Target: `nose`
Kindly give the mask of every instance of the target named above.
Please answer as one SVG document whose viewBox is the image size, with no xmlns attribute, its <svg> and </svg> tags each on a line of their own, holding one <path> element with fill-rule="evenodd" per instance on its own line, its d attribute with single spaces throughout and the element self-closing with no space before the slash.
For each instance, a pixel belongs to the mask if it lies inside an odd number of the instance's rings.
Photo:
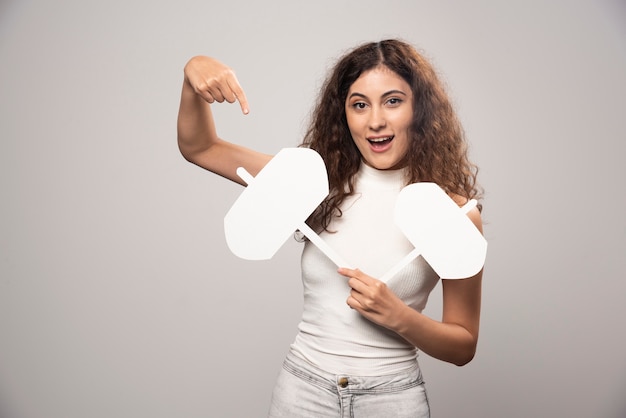
<svg viewBox="0 0 626 418">
<path fill-rule="evenodd" d="M 385 127 L 386 125 L 386 121 L 383 109 L 379 107 L 373 107 L 370 113 L 370 119 L 369 121 L 370 129 L 377 131 Z"/>
</svg>

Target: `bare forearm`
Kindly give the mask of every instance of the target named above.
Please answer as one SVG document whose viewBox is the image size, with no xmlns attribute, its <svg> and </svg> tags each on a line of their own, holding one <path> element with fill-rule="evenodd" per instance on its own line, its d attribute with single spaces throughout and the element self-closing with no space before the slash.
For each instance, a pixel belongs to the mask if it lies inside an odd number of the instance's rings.
<svg viewBox="0 0 626 418">
<path fill-rule="evenodd" d="M 399 323 L 394 331 L 420 350 L 435 358 L 461 366 L 471 361 L 475 353 L 477 341 L 477 336 L 473 335 L 469 330 L 458 324 L 441 322 L 437 321 L 406 306 L 405 310 L 399 317 Z"/>
<path fill-rule="evenodd" d="M 210 106 L 204 99 L 195 93 L 193 89 L 189 84 L 187 80 L 184 80 L 177 123 L 178 143 L 179 148 L 183 156 L 189 161 L 198 164 L 198 156 L 219 141 L 216 131 L 214 122 Z"/>
</svg>

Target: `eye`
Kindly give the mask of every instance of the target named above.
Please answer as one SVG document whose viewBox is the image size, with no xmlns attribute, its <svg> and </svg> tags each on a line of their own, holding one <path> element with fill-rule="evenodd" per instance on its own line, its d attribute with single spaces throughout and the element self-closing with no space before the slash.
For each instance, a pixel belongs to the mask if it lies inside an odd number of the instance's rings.
<svg viewBox="0 0 626 418">
<path fill-rule="evenodd" d="M 361 111 L 367 108 L 367 103 L 359 101 L 360 102 L 355 102 L 351 104 L 351 107 L 357 111 Z"/>
<path fill-rule="evenodd" d="M 394 106 L 394 107 L 399 105 L 404 101 L 401 99 L 396 97 L 392 97 L 387 100 L 387 104 L 391 105 L 389 106 Z"/>
</svg>

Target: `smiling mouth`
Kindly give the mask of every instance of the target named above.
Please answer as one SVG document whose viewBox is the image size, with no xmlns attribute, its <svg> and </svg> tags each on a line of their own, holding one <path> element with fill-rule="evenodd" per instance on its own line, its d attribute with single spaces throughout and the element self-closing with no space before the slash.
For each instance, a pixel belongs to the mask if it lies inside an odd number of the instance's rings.
<svg viewBox="0 0 626 418">
<path fill-rule="evenodd" d="M 373 138 L 369 138 L 367 139 L 371 146 L 375 148 L 380 148 L 384 147 L 390 143 L 394 138 L 394 136 L 389 136 L 387 137 Z"/>
</svg>

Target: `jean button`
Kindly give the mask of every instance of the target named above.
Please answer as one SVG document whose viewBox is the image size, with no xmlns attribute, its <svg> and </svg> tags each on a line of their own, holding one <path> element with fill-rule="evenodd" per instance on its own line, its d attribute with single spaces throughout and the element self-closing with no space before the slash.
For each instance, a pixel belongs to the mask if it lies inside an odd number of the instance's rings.
<svg viewBox="0 0 626 418">
<path fill-rule="evenodd" d="M 348 379 L 345 377 L 343 377 L 339 379 L 338 384 L 341 388 L 346 388 L 348 385 Z"/>
</svg>

